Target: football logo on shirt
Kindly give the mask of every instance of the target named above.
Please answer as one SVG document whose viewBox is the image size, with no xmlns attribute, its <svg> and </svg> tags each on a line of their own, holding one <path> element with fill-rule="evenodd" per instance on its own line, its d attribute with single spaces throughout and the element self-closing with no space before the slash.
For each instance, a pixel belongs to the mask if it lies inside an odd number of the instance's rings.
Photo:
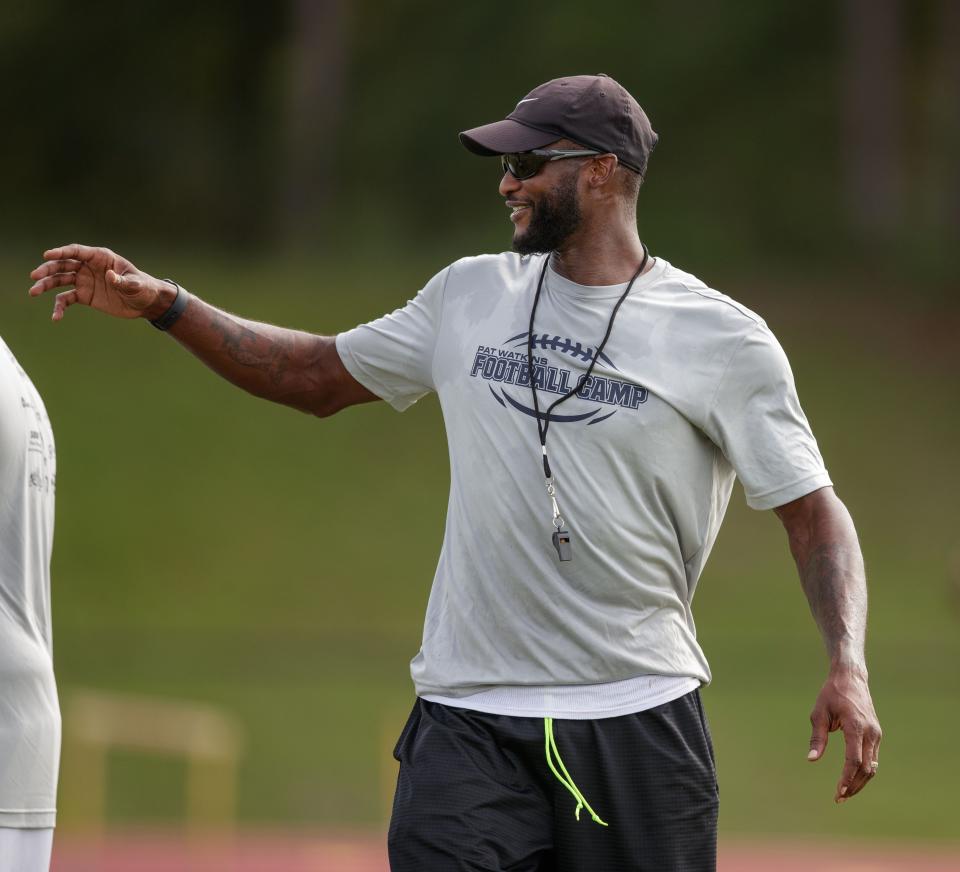
<svg viewBox="0 0 960 872">
<path fill-rule="evenodd" d="M 503 407 L 534 417 L 538 414 L 528 403 L 531 375 L 527 357 L 528 331 L 506 339 L 500 347 L 482 345 L 477 348 L 470 371 L 471 377 L 484 379 L 494 399 Z M 546 409 L 558 398 L 566 394 L 576 385 L 594 358 L 594 349 L 572 339 L 555 335 L 534 333 L 531 344 L 533 349 L 533 379 L 538 395 L 542 394 L 540 418 L 546 419 Z M 563 404 L 564 415 L 559 409 L 549 415 L 549 421 L 559 423 L 586 422 L 590 425 L 609 419 L 621 408 L 636 409 L 648 399 L 647 389 L 627 381 L 595 374 L 584 380 L 575 396 L 592 404 L 592 408 L 582 413 L 576 413 Z M 579 371 L 551 364 L 548 358 L 535 355 L 538 349 L 548 350 L 571 358 L 571 367 L 580 364 Z M 600 353 L 596 364 L 615 371 L 620 371 L 606 354 Z M 506 390 L 505 386 L 527 388 L 526 402 L 521 401 L 514 393 Z"/>
</svg>

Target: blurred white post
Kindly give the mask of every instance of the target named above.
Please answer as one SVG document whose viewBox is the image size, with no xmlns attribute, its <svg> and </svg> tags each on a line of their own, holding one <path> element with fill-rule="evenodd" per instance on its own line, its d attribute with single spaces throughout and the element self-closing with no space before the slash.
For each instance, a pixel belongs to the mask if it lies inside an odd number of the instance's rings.
<svg viewBox="0 0 960 872">
<path fill-rule="evenodd" d="M 102 830 L 105 813 L 108 753 L 115 750 L 184 757 L 187 763 L 186 796 L 186 816 L 189 827 L 229 829 L 234 823 L 237 785 L 236 771 L 243 745 L 242 730 L 236 719 L 214 706 L 183 701 L 83 690 L 72 693 L 64 715 L 65 769 L 61 793 L 68 813 L 65 817 L 85 829 Z"/>
</svg>

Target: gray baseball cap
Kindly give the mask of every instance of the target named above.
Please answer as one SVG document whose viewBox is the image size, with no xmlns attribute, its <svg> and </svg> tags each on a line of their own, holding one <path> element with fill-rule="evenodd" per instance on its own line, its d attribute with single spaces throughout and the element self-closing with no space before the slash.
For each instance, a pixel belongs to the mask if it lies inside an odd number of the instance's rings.
<svg viewBox="0 0 960 872">
<path fill-rule="evenodd" d="M 555 79 L 536 87 L 520 101 L 506 119 L 461 132 L 459 137 L 464 146 L 475 154 L 486 156 L 528 151 L 543 147 L 561 138 L 569 139 L 593 149 L 616 155 L 620 163 L 643 175 L 650 155 L 658 140 L 646 114 L 629 92 L 606 74 L 573 76 Z"/>
</svg>

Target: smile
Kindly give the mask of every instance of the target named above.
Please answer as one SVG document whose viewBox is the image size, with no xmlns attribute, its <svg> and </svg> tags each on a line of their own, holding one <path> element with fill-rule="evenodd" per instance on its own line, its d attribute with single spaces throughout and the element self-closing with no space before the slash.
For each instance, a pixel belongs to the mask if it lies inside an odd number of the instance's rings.
<svg viewBox="0 0 960 872">
<path fill-rule="evenodd" d="M 512 222 L 516 223 L 523 214 L 530 209 L 530 205 L 525 203 L 521 203 L 514 201 L 507 201 L 506 206 L 511 210 L 509 218 Z"/>
</svg>

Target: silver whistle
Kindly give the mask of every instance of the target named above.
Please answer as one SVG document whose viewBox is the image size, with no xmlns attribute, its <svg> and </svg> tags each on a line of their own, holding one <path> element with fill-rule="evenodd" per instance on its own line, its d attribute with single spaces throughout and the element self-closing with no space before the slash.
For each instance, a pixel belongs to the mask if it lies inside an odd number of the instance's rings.
<svg viewBox="0 0 960 872">
<path fill-rule="evenodd" d="M 561 562 L 572 561 L 572 556 L 569 531 L 564 530 L 557 530 L 552 535 L 553 544 L 556 549 Z"/>
</svg>

